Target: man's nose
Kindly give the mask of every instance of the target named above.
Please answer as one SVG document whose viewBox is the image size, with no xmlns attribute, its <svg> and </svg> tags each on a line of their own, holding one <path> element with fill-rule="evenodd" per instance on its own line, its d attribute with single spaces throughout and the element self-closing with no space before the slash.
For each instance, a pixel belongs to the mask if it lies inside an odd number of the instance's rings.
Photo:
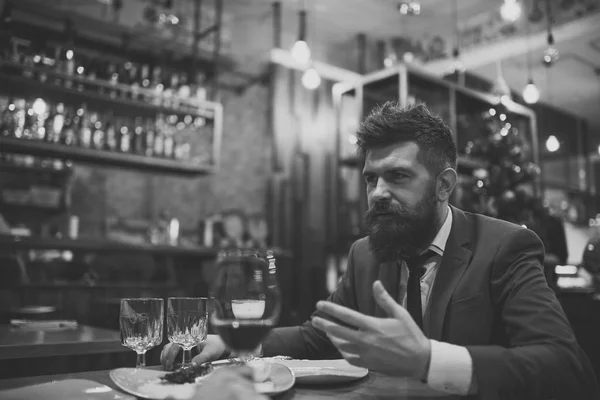
<svg viewBox="0 0 600 400">
<path fill-rule="evenodd" d="M 384 179 L 379 178 L 376 185 L 374 189 L 371 193 L 371 199 L 375 201 L 378 200 L 385 199 L 389 199 L 391 196 L 388 185 L 386 183 Z"/>
</svg>

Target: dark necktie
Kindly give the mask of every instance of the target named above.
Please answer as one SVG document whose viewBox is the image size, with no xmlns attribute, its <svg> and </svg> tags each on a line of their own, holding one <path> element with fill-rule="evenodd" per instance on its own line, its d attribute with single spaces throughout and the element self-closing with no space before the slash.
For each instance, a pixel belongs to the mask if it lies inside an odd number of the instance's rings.
<svg viewBox="0 0 600 400">
<path fill-rule="evenodd" d="M 431 249 L 426 251 L 426 252 L 420 255 L 406 259 L 406 263 L 409 271 L 409 276 L 407 286 L 407 309 L 413 319 L 421 330 L 423 328 L 422 314 L 421 293 L 420 280 L 425 272 L 424 264 L 432 255 Z"/>
</svg>

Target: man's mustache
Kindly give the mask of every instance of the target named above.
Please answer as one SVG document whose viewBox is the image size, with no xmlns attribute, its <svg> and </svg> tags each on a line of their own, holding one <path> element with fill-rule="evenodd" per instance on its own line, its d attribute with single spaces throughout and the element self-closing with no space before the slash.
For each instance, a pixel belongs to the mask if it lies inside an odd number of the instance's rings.
<svg viewBox="0 0 600 400">
<path fill-rule="evenodd" d="M 382 214 L 404 215 L 405 213 L 401 206 L 390 201 L 376 201 L 367 211 L 367 216 L 374 216 Z"/>
</svg>

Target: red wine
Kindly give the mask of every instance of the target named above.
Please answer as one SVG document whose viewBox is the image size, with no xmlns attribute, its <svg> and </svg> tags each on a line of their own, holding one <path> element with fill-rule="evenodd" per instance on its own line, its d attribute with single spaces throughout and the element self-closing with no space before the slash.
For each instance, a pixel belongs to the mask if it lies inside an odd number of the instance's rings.
<svg viewBox="0 0 600 400">
<path fill-rule="evenodd" d="M 233 350 L 238 351 L 251 351 L 255 350 L 275 324 L 270 320 L 229 320 L 225 321 L 213 321 L 213 325 L 226 345 Z"/>
</svg>

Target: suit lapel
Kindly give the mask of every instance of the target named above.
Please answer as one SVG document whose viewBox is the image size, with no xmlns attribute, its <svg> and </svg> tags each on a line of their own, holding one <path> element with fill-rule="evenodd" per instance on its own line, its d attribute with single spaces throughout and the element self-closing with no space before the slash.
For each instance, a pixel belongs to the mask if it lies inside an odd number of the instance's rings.
<svg viewBox="0 0 600 400">
<path fill-rule="evenodd" d="M 447 308 L 451 297 L 458 283 L 466 269 L 471 257 L 471 250 L 466 246 L 469 242 L 470 230 L 465 214 L 461 211 L 451 206 L 453 214 L 453 221 L 451 231 L 447 242 L 442 260 L 437 272 L 430 299 L 429 334 L 429 338 L 436 340 L 442 340 L 442 331 Z"/>
<path fill-rule="evenodd" d="M 385 288 L 392 298 L 396 299 L 398 295 L 398 288 L 400 276 L 400 268 L 398 262 L 394 261 L 395 262 L 388 262 L 380 264 L 378 280 L 380 280 Z M 385 310 L 380 307 L 374 299 L 371 300 L 374 302 L 375 308 L 375 316 L 381 318 L 387 318 L 388 316 Z"/>
</svg>

